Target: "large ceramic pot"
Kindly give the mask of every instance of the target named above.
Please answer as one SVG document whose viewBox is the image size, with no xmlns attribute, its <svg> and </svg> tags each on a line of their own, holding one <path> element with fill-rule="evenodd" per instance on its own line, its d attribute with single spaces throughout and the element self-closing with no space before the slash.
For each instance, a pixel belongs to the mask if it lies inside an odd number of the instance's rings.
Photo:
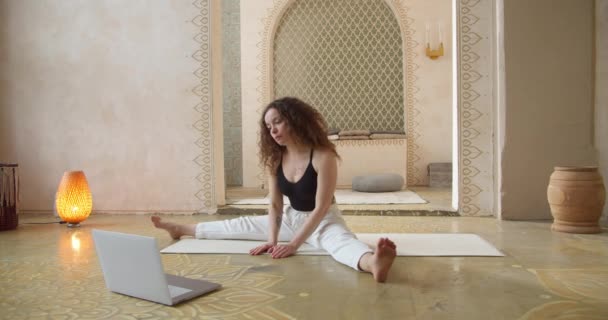
<svg viewBox="0 0 608 320">
<path fill-rule="evenodd" d="M 602 178 L 598 171 L 598 167 L 555 167 L 554 171 L 551 175 L 547 191 L 547 195 L 554 221 L 552 225 L 552 230 L 571 233 L 600 233 L 599 221 L 605 201 L 605 190 Z"/>
</svg>

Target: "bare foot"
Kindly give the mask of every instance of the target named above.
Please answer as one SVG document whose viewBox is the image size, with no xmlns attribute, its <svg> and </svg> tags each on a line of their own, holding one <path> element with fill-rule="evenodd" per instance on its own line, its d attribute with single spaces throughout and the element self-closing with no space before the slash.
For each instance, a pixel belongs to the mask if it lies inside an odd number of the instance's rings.
<svg viewBox="0 0 608 320">
<path fill-rule="evenodd" d="M 373 275 L 374 279 L 378 282 L 385 282 L 389 271 L 396 256 L 396 245 L 390 239 L 386 238 L 382 238 L 378 240 L 375 253 L 371 257 L 370 266 L 370 270 Z"/>
<path fill-rule="evenodd" d="M 151 220 L 156 228 L 158 228 L 166 230 L 170 235 L 173 239 L 180 239 L 183 234 L 184 236 L 184 234 L 181 230 L 180 225 L 174 223 L 161 221 L 161 217 L 157 216 L 153 216 L 152 215 Z"/>
</svg>

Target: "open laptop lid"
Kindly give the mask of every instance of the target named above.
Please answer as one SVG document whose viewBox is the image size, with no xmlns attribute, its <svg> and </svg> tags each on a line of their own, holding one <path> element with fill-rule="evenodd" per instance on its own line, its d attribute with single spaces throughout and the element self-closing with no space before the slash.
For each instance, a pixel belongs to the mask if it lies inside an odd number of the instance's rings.
<svg viewBox="0 0 608 320">
<path fill-rule="evenodd" d="M 139 298 L 169 305 L 173 304 L 169 292 L 167 280 L 162 265 L 155 238 L 93 229 L 92 232 L 98 257 L 102 268 L 107 288 L 111 291 Z"/>
</svg>

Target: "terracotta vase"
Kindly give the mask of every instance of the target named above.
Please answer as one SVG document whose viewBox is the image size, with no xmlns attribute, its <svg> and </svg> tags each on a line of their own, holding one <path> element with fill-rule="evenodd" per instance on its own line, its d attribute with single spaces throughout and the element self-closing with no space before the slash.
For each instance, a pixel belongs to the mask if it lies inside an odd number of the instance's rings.
<svg viewBox="0 0 608 320">
<path fill-rule="evenodd" d="M 548 200 L 554 220 L 552 226 L 552 230 L 571 233 L 600 233 L 599 221 L 605 201 L 605 190 L 602 178 L 598 171 L 598 167 L 555 167 L 554 171 L 551 175 L 547 191 Z"/>
</svg>

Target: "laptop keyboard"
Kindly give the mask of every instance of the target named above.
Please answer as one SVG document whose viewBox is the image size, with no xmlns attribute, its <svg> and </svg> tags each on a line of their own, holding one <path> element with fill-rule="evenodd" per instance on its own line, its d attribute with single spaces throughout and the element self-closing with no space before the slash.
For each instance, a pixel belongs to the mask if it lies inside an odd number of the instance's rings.
<svg viewBox="0 0 608 320">
<path fill-rule="evenodd" d="M 168 285 L 169 290 L 170 292 L 170 296 L 172 297 L 176 297 L 185 293 L 192 291 L 192 290 L 186 288 L 174 286 L 172 285 Z"/>
</svg>

